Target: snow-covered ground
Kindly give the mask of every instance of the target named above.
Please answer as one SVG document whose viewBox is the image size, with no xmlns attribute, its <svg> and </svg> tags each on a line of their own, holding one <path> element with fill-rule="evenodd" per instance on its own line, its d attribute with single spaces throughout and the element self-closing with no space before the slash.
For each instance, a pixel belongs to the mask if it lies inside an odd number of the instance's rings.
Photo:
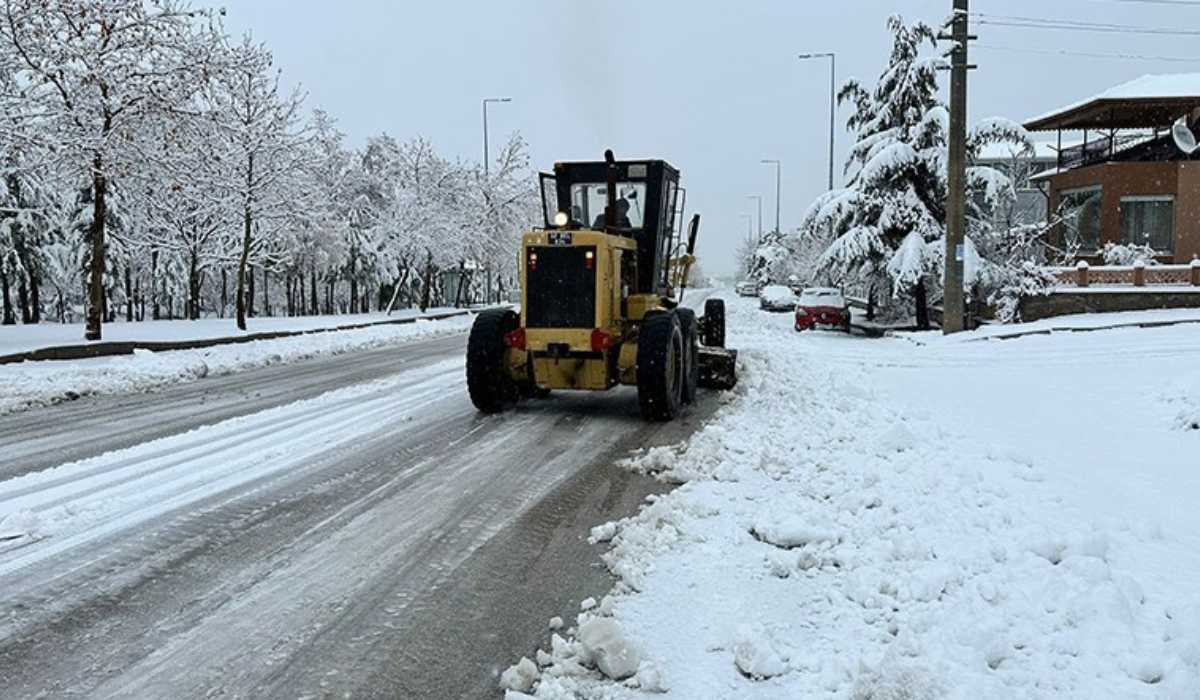
<svg viewBox="0 0 1200 700">
<path fill-rule="evenodd" d="M 742 349 L 742 382 L 716 417 L 686 445 L 635 456 L 628 465 L 684 484 L 627 520 L 594 529 L 593 540 L 612 543 L 605 559 L 620 581 L 613 593 L 567 622 L 533 664 L 514 665 L 506 684 L 541 698 L 633 698 L 654 690 L 679 698 L 914 698 L 947 697 L 1196 698 L 1200 691 L 1200 428 L 1200 325 L 1040 335 L 1001 342 L 916 344 L 905 338 L 869 340 L 832 333 L 794 334 L 790 317 L 767 315 L 729 294 L 730 345 Z"/>
<path fill-rule="evenodd" d="M 1121 327 L 1131 327 L 1146 324 L 1200 324 L 1200 308 L 1190 309 L 1169 309 L 1087 314 L 1076 314 L 1053 317 L 1031 322 L 1012 324 L 996 324 L 982 327 L 973 332 L 946 336 L 937 331 L 898 334 L 920 344 L 951 344 L 1037 333 L 1083 331 Z"/>
<path fill-rule="evenodd" d="M 223 345 L 202 349 L 161 352 L 137 351 L 133 355 L 66 361 L 41 361 L 0 365 L 0 415 L 37 406 L 46 405 L 87 395 L 149 391 L 170 384 L 197 380 L 206 376 L 226 374 L 247 369 L 297 361 L 317 356 L 337 354 L 444 335 L 465 332 L 473 321 L 472 314 L 441 320 L 418 320 L 410 324 L 375 325 L 364 328 Z"/>
<path fill-rule="evenodd" d="M 453 312 L 454 308 L 432 308 L 423 313 L 416 309 L 397 310 L 390 315 L 379 313 L 343 315 L 289 317 L 255 317 L 248 320 L 246 332 L 238 331 L 233 319 L 167 320 L 127 323 L 121 321 L 104 325 L 104 341 L 129 342 L 189 341 L 273 332 L 306 331 L 372 323 Z M 0 326 L 0 356 L 30 351 L 45 347 L 83 344 L 83 324 L 63 324 L 46 322 L 32 325 Z"/>
</svg>

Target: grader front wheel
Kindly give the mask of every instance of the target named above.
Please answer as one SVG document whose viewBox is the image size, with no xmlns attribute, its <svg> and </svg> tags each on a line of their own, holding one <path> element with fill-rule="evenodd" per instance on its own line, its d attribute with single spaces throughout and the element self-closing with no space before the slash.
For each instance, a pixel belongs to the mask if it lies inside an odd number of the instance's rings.
<svg viewBox="0 0 1200 700">
<path fill-rule="evenodd" d="M 669 421 L 678 416 L 683 400 L 683 388 L 686 381 L 686 365 L 683 334 L 678 315 L 669 311 L 646 316 L 638 338 L 637 359 L 637 376 L 639 403 L 643 417 L 648 420 Z"/>
</svg>

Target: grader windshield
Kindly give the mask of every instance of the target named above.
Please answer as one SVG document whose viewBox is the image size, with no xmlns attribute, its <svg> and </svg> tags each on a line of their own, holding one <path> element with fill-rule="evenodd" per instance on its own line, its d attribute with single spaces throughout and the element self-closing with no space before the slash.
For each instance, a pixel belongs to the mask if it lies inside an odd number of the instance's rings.
<svg viewBox="0 0 1200 700">
<path fill-rule="evenodd" d="M 571 186 L 571 205 L 572 219 L 581 226 L 589 226 L 594 229 L 603 229 L 608 192 L 606 183 L 578 183 Z M 645 210 L 646 186 L 644 182 L 631 183 L 625 182 L 617 184 L 617 227 L 625 229 L 641 229 L 645 223 Z"/>
</svg>

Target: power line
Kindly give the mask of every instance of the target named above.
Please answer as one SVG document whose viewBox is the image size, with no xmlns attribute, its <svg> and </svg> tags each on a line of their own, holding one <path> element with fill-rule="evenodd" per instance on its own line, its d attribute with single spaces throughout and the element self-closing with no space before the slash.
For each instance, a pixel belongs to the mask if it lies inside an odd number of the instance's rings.
<svg viewBox="0 0 1200 700">
<path fill-rule="evenodd" d="M 977 47 L 986 49 L 1019 53 L 1042 54 L 1048 54 L 1092 58 L 1152 61 L 1200 64 L 1200 57 L 1195 58 L 1111 53 L 1087 52 L 1053 49 L 1043 49 L 1024 47 L 1017 47 L 979 43 Z"/>
<path fill-rule="evenodd" d="M 1074 31 L 1129 34 L 1141 34 L 1183 36 L 1200 36 L 1200 30 L 1180 29 L 1087 22 L 1072 20 L 1065 20 L 1020 16 L 996 15 L 973 13 L 979 18 L 977 23 L 981 25 Z"/>
</svg>

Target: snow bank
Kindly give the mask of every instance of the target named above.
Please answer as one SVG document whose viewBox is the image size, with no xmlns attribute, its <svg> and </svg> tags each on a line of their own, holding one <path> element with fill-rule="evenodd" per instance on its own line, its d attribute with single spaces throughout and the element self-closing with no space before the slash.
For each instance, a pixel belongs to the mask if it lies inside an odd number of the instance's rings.
<svg viewBox="0 0 1200 700">
<path fill-rule="evenodd" d="M 926 349 L 898 340 L 872 342 L 838 336 L 796 336 L 784 320 L 755 312 L 752 302 L 730 299 L 730 345 L 742 351 L 743 377 L 727 406 L 685 446 L 637 454 L 627 465 L 685 484 L 613 527 L 593 531 L 595 541 L 612 540 L 604 559 L 620 582 L 596 612 L 616 624 L 643 660 L 670 680 L 667 696 L 680 698 L 1193 697 L 1200 686 L 1200 607 L 1195 594 L 1200 565 L 1188 532 L 1163 531 L 1153 510 L 1119 511 L 1103 500 L 1095 518 L 1069 502 L 1055 463 L 977 434 L 958 412 L 929 409 L 920 395 L 899 402 L 882 388 L 882 378 L 915 366 L 914 386 L 945 373 L 962 392 L 961 376 L 933 366 Z M 554 636 L 535 698 L 634 698 L 640 695 L 636 678 L 618 683 L 603 676 L 575 639 Z M 945 359 L 984 375 L 978 361 L 947 355 Z M 955 353 L 1012 346 L 977 344 L 950 348 Z M 1043 421 L 1046 438 L 1064 442 L 1053 421 Z M 1056 373 L 1088 356 L 1071 347 L 1072 364 L 1052 365 Z M 1010 381 L 1000 355 L 992 379 Z M 1160 555 L 1176 567 L 1170 571 L 1149 565 Z M 1124 413 L 1100 416 L 1119 426 Z"/>
<path fill-rule="evenodd" d="M 229 374 L 243 370 L 378 347 L 409 341 L 462 332 L 469 329 L 474 317 L 464 316 L 437 321 L 419 320 L 410 324 L 373 326 L 360 329 L 321 333 L 197 349 L 155 353 L 141 349 L 133 355 L 70 361 L 45 361 L 0 365 L 0 415 L 74 399 L 88 395 L 147 392 L 172 384 L 198 380 L 207 376 Z"/>
<path fill-rule="evenodd" d="M 206 318 L 198 320 L 160 320 L 128 323 L 121 321 L 104 324 L 104 342 L 159 342 L 201 340 L 240 335 L 233 319 Z M 381 312 L 362 314 L 285 317 L 256 317 L 248 319 L 248 333 L 309 331 L 455 312 L 454 308 L 432 308 L 423 314 L 417 309 L 396 310 L 391 316 Z M 83 344 L 84 324 L 62 324 L 51 322 L 37 324 L 0 327 L 0 356 L 55 346 Z"/>
</svg>

